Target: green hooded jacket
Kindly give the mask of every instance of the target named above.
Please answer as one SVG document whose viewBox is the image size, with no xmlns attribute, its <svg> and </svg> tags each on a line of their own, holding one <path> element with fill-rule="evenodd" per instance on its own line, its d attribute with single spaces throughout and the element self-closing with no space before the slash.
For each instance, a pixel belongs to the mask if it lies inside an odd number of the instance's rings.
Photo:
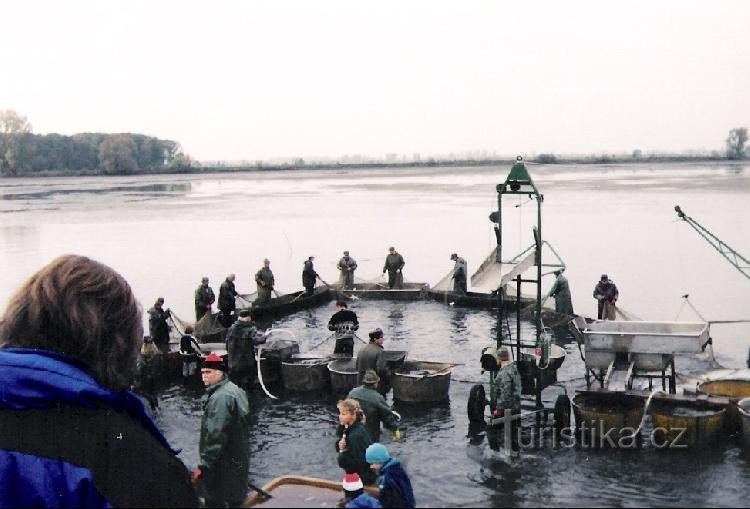
<svg viewBox="0 0 750 509">
<path fill-rule="evenodd" d="M 248 428 L 249 404 L 245 392 L 225 377 L 221 382 L 207 388 L 201 401 L 204 412 L 202 419 L 199 445 L 200 465 L 204 473 L 205 485 L 212 498 L 231 502 L 244 500 L 247 490 L 249 462 L 249 432 Z"/>
<path fill-rule="evenodd" d="M 381 426 L 381 421 L 387 429 L 393 431 L 399 428 L 394 416 L 384 397 L 376 390 L 366 385 L 362 385 L 351 390 L 348 397 L 356 400 L 359 402 L 365 416 L 365 421 L 364 425 L 374 442 L 380 442 Z"/>
</svg>

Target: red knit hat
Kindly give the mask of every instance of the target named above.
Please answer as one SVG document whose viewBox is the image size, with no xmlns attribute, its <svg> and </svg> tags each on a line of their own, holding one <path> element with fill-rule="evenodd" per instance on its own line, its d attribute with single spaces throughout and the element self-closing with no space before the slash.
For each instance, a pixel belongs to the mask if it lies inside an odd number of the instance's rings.
<svg viewBox="0 0 750 509">
<path fill-rule="evenodd" d="M 218 370 L 225 372 L 227 371 L 227 366 L 223 359 L 218 355 L 212 352 L 211 352 L 203 357 L 203 368 L 213 369 Z"/>
<path fill-rule="evenodd" d="M 358 474 L 356 472 L 352 473 L 345 473 L 344 480 L 343 478 L 342 486 L 345 491 L 355 491 L 363 489 L 363 484 Z"/>
</svg>

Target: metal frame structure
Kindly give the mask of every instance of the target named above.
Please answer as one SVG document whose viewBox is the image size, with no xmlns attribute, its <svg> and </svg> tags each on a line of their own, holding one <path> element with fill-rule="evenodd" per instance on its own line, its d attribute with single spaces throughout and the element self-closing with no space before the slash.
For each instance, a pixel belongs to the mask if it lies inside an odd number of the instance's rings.
<svg viewBox="0 0 750 509">
<path fill-rule="evenodd" d="M 682 211 L 678 204 L 674 208 L 679 218 L 685 221 L 732 265 L 747 278 L 750 279 L 750 262 L 736 251 L 704 227 Z"/>
<path fill-rule="evenodd" d="M 534 243 L 510 261 L 518 260 L 531 249 L 535 249 L 536 278 L 523 278 L 520 274 L 515 278 L 516 286 L 516 337 L 514 342 L 509 326 L 507 332 L 507 341 L 504 337 L 503 329 L 506 324 L 506 309 L 504 304 L 505 288 L 497 288 L 498 303 L 497 348 L 504 346 L 515 347 L 515 357 L 520 366 L 522 358 L 521 348 L 535 348 L 541 345 L 541 340 L 544 330 L 541 316 L 542 302 L 542 281 L 543 273 L 542 248 L 545 243 L 542 236 L 542 219 L 541 208 L 544 198 L 536 186 L 520 156 L 513 165 L 505 181 L 495 187 L 498 193 L 497 210 L 490 214 L 489 218 L 494 224 L 494 230 L 497 242 L 495 262 L 502 263 L 503 230 L 502 225 L 502 200 L 504 195 L 527 195 L 530 200 L 535 200 L 537 205 L 536 224 L 533 228 Z M 534 318 L 535 326 L 535 340 L 533 344 L 521 342 L 521 283 L 536 284 L 536 298 Z M 534 384 L 537 406 L 541 406 L 541 392 L 548 385 L 544 370 L 534 366 L 535 376 Z M 565 266 L 551 246 L 547 244 L 560 261 L 560 265 L 547 265 L 551 267 L 565 268 Z"/>
</svg>

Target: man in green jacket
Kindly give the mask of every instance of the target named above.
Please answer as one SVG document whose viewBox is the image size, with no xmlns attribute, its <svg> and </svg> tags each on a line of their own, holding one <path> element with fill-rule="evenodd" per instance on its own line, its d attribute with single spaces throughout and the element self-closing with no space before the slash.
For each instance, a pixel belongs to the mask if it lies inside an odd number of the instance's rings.
<svg viewBox="0 0 750 509">
<path fill-rule="evenodd" d="M 507 347 L 503 347 L 498 350 L 497 357 L 497 363 L 500 368 L 491 383 L 490 398 L 490 402 L 494 417 L 502 416 L 504 410 L 511 409 L 514 414 L 521 412 L 521 394 L 522 388 L 520 375 L 517 368 L 516 363 L 510 360 L 510 353 Z"/>
<path fill-rule="evenodd" d="M 548 293 L 548 297 L 551 296 L 555 298 L 555 311 L 558 313 L 568 315 L 573 315 L 572 298 L 568 281 L 563 274 L 563 269 L 559 269 L 554 271 L 556 279 L 552 287 Z"/>
<path fill-rule="evenodd" d="M 358 383 L 362 385 L 364 376 L 367 370 L 374 370 L 380 378 L 380 383 L 377 390 L 383 395 L 387 394 L 390 389 L 390 371 L 387 364 L 387 360 L 383 352 L 384 335 L 382 329 L 378 328 L 369 333 L 370 342 L 358 352 L 356 363 L 358 374 Z"/>
<path fill-rule="evenodd" d="M 388 283 L 389 289 L 403 289 L 403 277 L 402 270 L 405 264 L 405 262 L 401 254 L 397 252 L 394 247 L 389 247 L 389 253 L 386 258 L 383 269 L 383 274 L 388 273 Z"/>
<path fill-rule="evenodd" d="M 272 292 L 274 289 L 275 281 L 273 273 L 270 268 L 270 262 L 268 259 L 264 259 L 263 266 L 255 275 L 255 280 L 257 284 L 257 292 L 258 296 L 255 302 L 256 305 L 261 304 L 265 304 L 269 302 L 271 298 Z"/>
<path fill-rule="evenodd" d="M 196 323 L 201 320 L 206 313 L 210 313 L 212 304 L 215 300 L 215 295 L 213 291 L 209 286 L 209 277 L 203 277 L 201 284 L 195 291 L 195 303 Z"/>
<path fill-rule="evenodd" d="M 381 426 L 381 420 L 386 429 L 392 430 L 392 438 L 396 440 L 400 439 L 400 432 L 396 418 L 396 414 L 393 412 L 382 395 L 377 390 L 380 379 L 376 372 L 372 370 L 367 370 L 362 381 L 362 385 L 351 390 L 348 397 L 358 401 L 362 409 L 365 416 L 365 426 L 373 441 L 380 442 Z"/>
<path fill-rule="evenodd" d="M 229 380 L 226 375 L 227 367 L 222 358 L 212 353 L 205 356 L 201 373 L 206 391 L 201 401 L 204 412 L 201 422 L 199 449 L 200 463 L 193 473 L 193 483 L 201 482 L 205 488 L 206 494 L 205 507 L 239 507 L 246 497 L 248 482 L 249 454 L 249 440 L 248 425 L 249 405 L 245 392 Z"/>
</svg>

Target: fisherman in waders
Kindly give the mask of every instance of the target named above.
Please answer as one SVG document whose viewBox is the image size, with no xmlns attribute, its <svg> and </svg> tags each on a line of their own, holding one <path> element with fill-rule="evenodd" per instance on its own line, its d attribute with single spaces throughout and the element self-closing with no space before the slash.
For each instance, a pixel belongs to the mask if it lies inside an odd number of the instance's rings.
<svg viewBox="0 0 750 509">
<path fill-rule="evenodd" d="M 305 289 L 307 297 L 313 295 L 316 282 L 318 275 L 314 268 L 313 262 L 314 260 L 314 256 L 310 256 L 304 263 L 302 274 L 302 284 Z"/>
<path fill-rule="evenodd" d="M 403 289 L 403 277 L 402 270 L 405 264 L 405 262 L 401 254 L 397 252 L 394 247 L 389 247 L 389 253 L 386 257 L 383 269 L 383 274 L 388 273 L 388 283 L 389 289 Z"/>
<path fill-rule="evenodd" d="M 380 441 L 381 427 L 381 421 L 385 428 L 391 430 L 393 440 L 399 440 L 401 436 L 396 417 L 384 398 L 377 390 L 380 379 L 376 372 L 372 370 L 367 370 L 362 381 L 362 385 L 353 389 L 349 393 L 348 398 L 357 400 L 364 413 L 365 418 L 364 425 L 373 440 L 377 442 Z"/>
<path fill-rule="evenodd" d="M 180 341 L 180 349 L 183 365 L 183 382 L 187 382 L 189 378 L 195 374 L 198 364 L 198 360 L 200 359 L 201 349 L 194 335 L 194 327 L 187 325 Z"/>
<path fill-rule="evenodd" d="M 490 405 L 493 419 L 505 416 L 505 411 L 510 411 L 512 415 L 519 415 L 521 412 L 521 402 L 522 384 L 520 375 L 518 371 L 516 363 L 510 360 L 510 350 L 506 347 L 501 347 L 497 353 L 497 363 L 499 370 L 491 382 L 490 391 Z M 519 419 L 514 419 L 511 423 L 511 437 L 514 449 L 517 443 L 517 432 L 519 425 Z"/>
<path fill-rule="evenodd" d="M 336 301 L 337 312 L 330 318 L 328 325 L 328 329 L 335 332 L 336 340 L 333 354 L 342 354 L 351 357 L 353 356 L 354 342 L 354 332 L 359 329 L 359 325 L 356 313 L 347 309 L 348 307 L 345 301 Z"/>
<path fill-rule="evenodd" d="M 384 339 L 383 332 L 379 327 L 369 333 L 370 342 L 359 351 L 356 362 L 358 374 L 358 384 L 362 385 L 365 374 L 367 370 L 374 370 L 381 380 L 377 387 L 378 392 L 384 396 L 390 391 L 390 378 L 391 374 L 389 369 L 383 347 Z"/>
<path fill-rule="evenodd" d="M 201 320 L 206 313 L 210 313 L 211 307 L 215 300 L 215 295 L 213 291 L 209 286 L 209 277 L 203 277 L 201 283 L 195 292 L 195 303 L 196 323 Z"/>
<path fill-rule="evenodd" d="M 455 261 L 452 278 L 454 282 L 454 286 L 453 291 L 457 293 L 466 294 L 467 292 L 467 275 L 466 262 L 463 258 L 458 256 L 457 253 L 453 253 L 450 258 L 451 260 Z"/>
<path fill-rule="evenodd" d="M 270 302 L 272 293 L 274 289 L 275 281 L 273 273 L 270 268 L 270 262 L 268 259 L 264 259 L 263 266 L 255 275 L 255 281 L 257 285 L 257 292 L 258 296 L 253 304 L 258 305 L 262 305 Z"/>
<path fill-rule="evenodd" d="M 232 325 L 227 334 L 226 341 L 228 356 L 228 367 L 231 380 L 242 388 L 249 388 L 254 380 L 256 368 L 255 355 L 255 346 L 266 343 L 266 338 L 256 327 L 252 310 L 242 310 L 239 314 L 239 319 Z"/>
<path fill-rule="evenodd" d="M 134 386 L 134 391 L 142 396 L 147 400 L 152 411 L 158 409 L 158 400 L 156 393 L 158 382 L 163 370 L 163 364 L 162 353 L 153 341 L 152 337 L 146 336 L 144 340 L 138 360 L 137 369 Z"/>
<path fill-rule="evenodd" d="M 154 306 L 147 311 L 149 318 L 149 332 L 152 340 L 162 353 L 169 353 L 169 335 L 171 328 L 166 321 L 171 315 L 171 310 L 163 310 L 164 298 L 160 296 L 155 302 Z"/>
<path fill-rule="evenodd" d="M 556 279 L 552 287 L 546 297 L 554 297 L 555 301 L 555 312 L 566 315 L 573 315 L 572 298 L 568 281 L 563 274 L 564 269 L 554 270 L 554 272 Z"/>
<path fill-rule="evenodd" d="M 230 327 L 234 319 L 232 315 L 236 309 L 235 298 L 238 294 L 235 288 L 235 274 L 229 274 L 221 285 L 218 300 L 218 306 L 221 313 L 220 318 L 221 324 L 225 327 Z"/>
<path fill-rule="evenodd" d="M 338 261 L 337 267 L 340 271 L 340 283 L 343 289 L 348 290 L 352 289 L 354 285 L 354 272 L 357 267 L 357 263 L 353 258 L 349 256 L 349 251 L 343 251 L 343 257 Z"/>
<path fill-rule="evenodd" d="M 199 449 L 200 463 L 193 471 L 192 480 L 194 485 L 200 485 L 205 491 L 205 507 L 239 507 L 245 500 L 248 487 L 249 447 L 249 434 L 248 427 L 249 405 L 245 392 L 229 380 L 226 375 L 227 366 L 218 355 L 211 353 L 203 358 L 202 379 L 207 391 L 200 401 L 204 412 L 201 422 Z"/>
<path fill-rule="evenodd" d="M 593 292 L 593 297 L 597 299 L 598 303 L 598 319 L 603 320 L 616 320 L 616 302 L 619 297 L 619 293 L 615 284 L 608 278 L 607 273 L 602 275 Z"/>
</svg>

